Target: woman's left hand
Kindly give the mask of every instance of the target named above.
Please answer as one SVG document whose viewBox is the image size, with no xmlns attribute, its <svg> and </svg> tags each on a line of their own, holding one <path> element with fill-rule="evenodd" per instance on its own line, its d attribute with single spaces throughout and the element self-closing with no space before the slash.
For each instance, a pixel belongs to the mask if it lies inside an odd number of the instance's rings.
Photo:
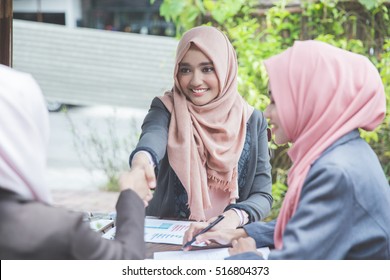
<svg viewBox="0 0 390 280">
<path fill-rule="evenodd" d="M 214 229 L 212 230 L 218 231 L 216 230 L 227 229 L 236 229 L 240 224 L 240 219 L 234 210 L 229 210 L 223 213 L 224 217 L 225 218 L 212 228 Z M 219 217 L 213 217 L 208 220 L 207 223 L 211 223 Z"/>
<path fill-rule="evenodd" d="M 248 236 L 243 228 L 237 229 L 240 224 L 240 219 L 234 210 L 229 210 L 223 213 L 224 217 L 222 220 L 207 232 L 197 237 L 196 243 L 200 243 L 204 242 L 209 245 L 213 241 L 223 245 L 230 244 L 232 240 L 236 239 L 243 236 Z M 219 217 L 212 217 L 206 222 L 197 222 L 191 223 L 189 229 L 185 232 L 183 240 L 183 244 L 191 240 L 193 236 L 197 234 L 211 223 Z M 192 248 L 187 246 L 186 250 L 190 250 Z"/>
<path fill-rule="evenodd" d="M 240 238 L 237 240 L 233 240 L 232 243 L 232 248 L 229 248 L 228 250 L 230 255 L 234 255 L 246 252 L 255 251 L 253 252 L 258 253 L 256 249 L 256 244 L 254 239 L 250 237 L 243 237 L 245 238 Z"/>
</svg>

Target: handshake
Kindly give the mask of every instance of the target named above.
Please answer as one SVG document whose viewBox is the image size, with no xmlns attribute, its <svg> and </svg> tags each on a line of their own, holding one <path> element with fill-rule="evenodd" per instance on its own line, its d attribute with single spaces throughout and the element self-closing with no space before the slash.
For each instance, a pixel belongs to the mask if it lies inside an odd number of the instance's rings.
<svg viewBox="0 0 390 280">
<path fill-rule="evenodd" d="M 154 171 L 151 166 L 147 166 L 147 168 L 140 166 L 132 166 L 131 170 L 124 172 L 120 175 L 119 182 L 119 186 L 121 191 L 129 189 L 133 190 L 143 201 L 145 205 L 145 207 L 148 206 L 148 202 L 152 199 L 153 195 L 152 191 L 156 186 L 156 181 Z"/>
</svg>

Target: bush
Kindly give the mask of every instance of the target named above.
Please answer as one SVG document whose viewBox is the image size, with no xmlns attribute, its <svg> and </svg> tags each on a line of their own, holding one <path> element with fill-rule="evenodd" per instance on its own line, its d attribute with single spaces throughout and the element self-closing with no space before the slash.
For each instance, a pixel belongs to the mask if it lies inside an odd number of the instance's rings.
<svg viewBox="0 0 390 280">
<path fill-rule="evenodd" d="M 98 126 L 98 123 L 93 123 L 89 121 L 82 123 L 73 120 L 67 112 L 65 112 L 68 120 L 70 124 L 73 136 L 73 143 L 76 151 L 83 165 L 91 171 L 96 170 L 102 170 L 107 178 L 107 184 L 101 188 L 108 191 L 119 191 L 119 186 L 118 181 L 120 172 L 129 169 L 128 158 L 131 151 L 135 148 L 139 135 L 135 119 L 131 119 L 126 130 L 129 133 L 125 136 L 120 136 L 117 125 L 118 121 L 115 110 L 113 116 L 105 119 L 105 125 Z"/>
</svg>

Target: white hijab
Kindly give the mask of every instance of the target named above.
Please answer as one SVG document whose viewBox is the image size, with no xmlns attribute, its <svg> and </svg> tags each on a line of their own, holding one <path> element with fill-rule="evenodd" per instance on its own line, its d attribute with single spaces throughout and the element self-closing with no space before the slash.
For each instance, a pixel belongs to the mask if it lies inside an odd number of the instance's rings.
<svg viewBox="0 0 390 280">
<path fill-rule="evenodd" d="M 48 114 L 40 88 L 31 75 L 20 72 L 0 64 L 0 188 L 9 190 L 20 195 L 28 200 L 35 200 L 47 203 L 51 202 L 50 194 L 45 182 L 46 162 L 46 153 L 49 137 L 49 123 Z"/>
</svg>

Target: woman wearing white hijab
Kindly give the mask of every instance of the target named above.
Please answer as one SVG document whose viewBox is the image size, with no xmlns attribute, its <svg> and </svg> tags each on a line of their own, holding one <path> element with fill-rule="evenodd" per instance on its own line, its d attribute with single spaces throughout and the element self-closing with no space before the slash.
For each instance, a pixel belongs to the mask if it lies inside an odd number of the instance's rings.
<svg viewBox="0 0 390 280">
<path fill-rule="evenodd" d="M 45 184 L 46 160 L 46 148 L 48 144 L 49 132 L 49 122 L 47 109 L 39 87 L 31 76 L 17 71 L 0 64 L 0 222 L 0 259 L 141 259 L 145 258 L 144 235 L 144 207 L 151 198 L 151 192 L 145 180 L 144 170 L 138 169 L 124 174 L 121 178 L 121 192 L 116 206 L 117 214 L 117 231 L 115 240 L 106 240 L 89 228 L 89 223 L 82 222 L 84 215 L 51 206 L 51 199 L 49 191 Z"/>
</svg>

